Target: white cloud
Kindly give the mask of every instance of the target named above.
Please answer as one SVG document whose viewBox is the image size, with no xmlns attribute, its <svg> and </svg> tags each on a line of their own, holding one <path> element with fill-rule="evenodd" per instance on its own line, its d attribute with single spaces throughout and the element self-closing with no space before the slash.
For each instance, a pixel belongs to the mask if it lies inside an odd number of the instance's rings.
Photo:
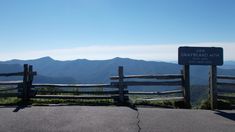
<svg viewBox="0 0 235 132">
<path fill-rule="evenodd" d="M 234 52 L 235 48 L 235 43 L 215 43 L 211 42 L 213 43 L 201 43 L 179 44 L 167 44 L 145 45 L 102 45 L 86 46 L 73 48 L 61 49 L 57 49 L 37 51 L 29 51 L 9 53 L 1 53 L 0 60 L 19 59 L 33 59 L 42 57 L 46 56 L 50 56 L 55 59 L 60 60 L 65 60 L 82 59 L 84 58 L 94 60 L 99 60 L 110 59 L 116 57 L 121 57 L 137 59 L 151 60 L 172 61 L 177 60 L 178 53 L 178 47 L 181 46 L 188 46 L 219 47 L 223 47 L 224 49 L 224 56 L 225 60 L 235 60 L 235 56 Z"/>
</svg>

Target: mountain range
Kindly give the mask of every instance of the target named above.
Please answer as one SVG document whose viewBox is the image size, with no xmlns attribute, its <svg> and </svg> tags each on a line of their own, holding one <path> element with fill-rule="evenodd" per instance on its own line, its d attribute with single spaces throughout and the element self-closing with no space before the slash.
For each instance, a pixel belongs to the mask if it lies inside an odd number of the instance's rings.
<svg viewBox="0 0 235 132">
<path fill-rule="evenodd" d="M 151 61 L 137 60 L 126 58 L 119 58 L 119 57 L 108 60 L 92 60 L 80 59 L 69 61 L 63 61 L 55 60 L 49 57 L 38 58 L 40 59 L 28 60 L 18 60 L 0 61 L 0 73 L 9 72 L 13 72 L 22 71 L 23 67 L 22 64 L 30 64 L 34 66 L 34 70 L 39 74 L 36 76 L 34 81 L 37 83 L 109 83 L 110 81 L 109 77 L 112 76 L 117 75 L 118 66 L 124 66 L 124 75 L 152 74 L 179 74 L 182 66 L 175 63 L 155 61 Z M 191 66 L 191 80 L 192 84 L 208 84 L 208 76 L 209 66 Z M 229 60 L 228 65 L 226 61 L 223 67 L 218 67 L 218 73 L 221 74 L 231 75 L 235 75 L 235 62 Z"/>
</svg>

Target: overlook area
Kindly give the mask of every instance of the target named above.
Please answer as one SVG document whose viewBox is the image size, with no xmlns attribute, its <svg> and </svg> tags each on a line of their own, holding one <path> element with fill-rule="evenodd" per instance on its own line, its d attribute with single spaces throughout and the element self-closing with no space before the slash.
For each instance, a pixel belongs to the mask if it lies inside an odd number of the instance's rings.
<svg viewBox="0 0 235 132">
<path fill-rule="evenodd" d="M 235 128 L 235 56 L 234 52 L 235 46 L 235 0 L 104 0 L 40 0 L 36 1 L 28 0 L 1 0 L 0 5 L 0 119 L 0 131 L 13 132 L 233 132 Z"/>
</svg>

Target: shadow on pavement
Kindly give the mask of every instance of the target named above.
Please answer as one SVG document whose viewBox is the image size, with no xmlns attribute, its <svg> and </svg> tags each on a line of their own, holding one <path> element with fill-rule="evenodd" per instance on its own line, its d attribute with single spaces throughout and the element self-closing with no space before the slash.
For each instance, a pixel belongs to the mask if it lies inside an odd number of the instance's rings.
<svg viewBox="0 0 235 132">
<path fill-rule="evenodd" d="M 31 107 L 27 105 L 19 105 L 12 111 L 14 112 L 18 112 L 18 111 L 27 107 Z"/>
<path fill-rule="evenodd" d="M 148 105 L 137 105 L 130 103 L 128 103 L 124 105 L 117 105 L 119 104 L 115 105 L 77 105 L 61 104 L 54 104 L 42 105 L 38 105 L 24 104 L 20 103 L 20 104 L 12 106 L 13 105 L 10 105 L 0 106 L 0 110 L 2 108 L 16 108 L 11 112 L 17 112 L 23 109 L 32 107 L 33 106 L 51 107 L 69 106 L 71 107 L 76 106 L 114 106 L 118 107 L 121 106 L 128 107 L 133 110 L 138 112 L 138 107 L 145 108 L 163 108 L 172 109 L 172 107 L 156 106 L 155 104 L 154 106 Z"/>
<path fill-rule="evenodd" d="M 219 115 L 225 118 L 230 119 L 230 120 L 235 121 L 235 113 L 230 113 L 222 111 L 216 111 L 215 115 L 216 114 Z"/>
<path fill-rule="evenodd" d="M 11 112 L 18 112 L 19 110 L 31 107 L 32 106 L 26 105 L 18 105 L 16 106 L 0 106 L 0 109 L 5 108 L 16 108 Z"/>
</svg>

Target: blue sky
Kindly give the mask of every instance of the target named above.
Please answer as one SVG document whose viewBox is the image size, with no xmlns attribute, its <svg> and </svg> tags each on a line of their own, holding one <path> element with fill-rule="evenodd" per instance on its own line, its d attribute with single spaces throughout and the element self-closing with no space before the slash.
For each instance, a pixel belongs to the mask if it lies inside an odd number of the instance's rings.
<svg viewBox="0 0 235 132">
<path fill-rule="evenodd" d="M 108 59 L 117 56 L 124 57 L 137 58 L 149 60 L 173 60 L 177 58 L 177 47 L 182 45 L 205 46 L 221 46 L 225 47 L 225 59 L 230 60 L 235 59 L 235 55 L 230 51 L 235 45 L 235 0 L 36 0 L 0 0 L 0 37 L 1 53 L 0 60 L 4 60 L 16 58 L 23 59 L 35 58 L 45 56 L 52 56 L 53 58 L 65 60 L 80 58 L 95 59 Z M 165 53 L 160 54 L 160 51 Z M 173 54 L 168 56 L 168 53 Z"/>
</svg>

